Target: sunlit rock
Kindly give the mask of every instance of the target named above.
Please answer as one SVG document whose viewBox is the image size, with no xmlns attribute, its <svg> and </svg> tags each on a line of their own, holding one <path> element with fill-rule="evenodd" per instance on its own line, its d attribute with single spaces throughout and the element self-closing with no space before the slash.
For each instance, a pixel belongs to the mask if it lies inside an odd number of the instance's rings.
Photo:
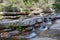
<svg viewBox="0 0 60 40">
<path fill-rule="evenodd" d="M 19 31 L 12 31 L 10 32 L 4 32 L 0 33 L 0 37 L 4 38 L 8 38 L 17 34 L 19 34 Z"/>
<path fill-rule="evenodd" d="M 5 38 L 9 38 L 11 35 L 10 36 L 8 32 L 2 32 L 4 33 L 0 33 L 0 37 Z"/>
<path fill-rule="evenodd" d="M 35 19 L 34 21 L 33 18 L 31 18 L 29 19 L 23 20 L 22 23 L 26 25 L 32 25 L 36 23 Z"/>
<path fill-rule="evenodd" d="M 8 33 L 12 36 L 20 33 L 18 32 L 20 31 L 12 31 Z"/>
<path fill-rule="evenodd" d="M 43 20 L 43 18 L 39 17 L 31 17 L 33 18 L 26 19 L 22 21 L 23 24 L 28 25 L 32 25 L 38 22 L 42 22 Z"/>
</svg>

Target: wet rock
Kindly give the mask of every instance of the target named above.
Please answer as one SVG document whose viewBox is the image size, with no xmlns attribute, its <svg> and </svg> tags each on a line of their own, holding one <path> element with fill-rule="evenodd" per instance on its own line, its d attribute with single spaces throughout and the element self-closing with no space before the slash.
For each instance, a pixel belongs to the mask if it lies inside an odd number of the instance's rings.
<svg viewBox="0 0 60 40">
<path fill-rule="evenodd" d="M 10 36 L 8 32 L 2 32 L 4 33 L 0 33 L 0 37 L 5 38 L 9 38 L 11 35 Z"/>
<path fill-rule="evenodd" d="M 0 30 L 0 32 L 8 32 L 13 30 L 11 29 L 4 29 Z"/>
<path fill-rule="evenodd" d="M 51 30 L 47 30 L 40 33 L 39 36 L 42 37 L 47 37 L 54 38 L 58 40 L 60 40 L 60 30 L 54 30 L 56 29 L 53 30 L 52 28 Z"/>
<path fill-rule="evenodd" d="M 48 25 L 52 25 L 52 19 L 51 18 L 47 16 L 47 17 L 44 18 L 44 22 Z"/>
<path fill-rule="evenodd" d="M 38 37 L 30 39 L 31 40 L 58 40 L 56 39 L 55 39 L 47 37 Z"/>
<path fill-rule="evenodd" d="M 22 23 L 26 25 L 32 25 L 36 23 L 36 21 L 32 18 L 28 18 L 30 19 L 23 20 Z"/>
<path fill-rule="evenodd" d="M 33 38 L 37 36 L 37 35 L 34 29 L 32 30 L 27 32 L 23 32 L 20 36 L 19 34 L 19 38 L 24 38 L 28 39 L 29 38 Z"/>
<path fill-rule="evenodd" d="M 19 14 L 19 11 L 18 13 L 16 12 L 0 12 L 2 14 Z"/>
<path fill-rule="evenodd" d="M 52 30 L 47 30 L 40 33 L 39 32 L 39 37 L 46 37 L 55 38 L 59 36 L 57 35 L 60 35 L 59 31 L 60 32 L 59 30 L 51 29 Z"/>
<path fill-rule="evenodd" d="M 31 17 L 33 18 L 26 19 L 22 21 L 23 24 L 28 25 L 32 25 L 38 22 L 42 22 L 43 20 L 43 18 L 39 17 Z"/>
<path fill-rule="evenodd" d="M 39 22 L 43 22 L 43 17 L 33 17 L 31 18 L 30 18 L 22 20 L 23 19 L 19 20 L 21 19 L 15 20 L 4 20 L 2 21 L 1 19 L 0 24 L 2 25 L 6 27 L 7 27 L 11 24 L 16 24 L 14 25 L 21 24 L 23 25 L 21 26 L 26 25 L 24 26 L 31 25 L 32 25 Z M 7 26 L 7 24 L 8 24 L 8 25 Z"/>
<path fill-rule="evenodd" d="M 5 12 L 3 15 L 3 19 L 19 19 L 20 18 L 19 13 L 15 12 Z"/>
<path fill-rule="evenodd" d="M 36 21 L 37 19 L 37 24 L 39 22 L 43 22 L 43 18 L 41 17 L 37 17 Z"/>
<path fill-rule="evenodd" d="M 3 25 L 4 28 L 9 28 L 9 26 L 13 24 L 14 25 L 16 25 L 22 23 L 21 20 L 12 20 L 8 21 L 4 20 L 6 21 L 0 21 L 0 24 Z"/>
<path fill-rule="evenodd" d="M 60 30 L 60 20 L 56 20 L 52 26 L 51 25 L 50 29 L 55 29 Z"/>
<path fill-rule="evenodd" d="M 31 32 L 30 34 L 23 36 L 18 36 L 21 38 L 28 38 L 26 39 L 30 38 L 33 38 L 37 36 L 38 35 L 34 32 Z"/>
<path fill-rule="evenodd" d="M 17 37 L 19 36 L 12 36 L 7 40 L 20 40 L 22 39 Z"/>
<path fill-rule="evenodd" d="M 19 34 L 19 31 L 12 31 L 10 32 L 4 32 L 0 33 L 0 37 L 4 38 L 8 38 L 17 34 Z"/>
<path fill-rule="evenodd" d="M 8 33 L 12 36 L 20 33 L 18 32 L 20 31 L 12 31 Z"/>
<path fill-rule="evenodd" d="M 56 14 L 56 18 L 59 19 L 60 19 L 60 14 Z"/>
<path fill-rule="evenodd" d="M 4 19 L 17 19 L 21 17 L 19 16 L 4 16 L 3 20 Z"/>
<path fill-rule="evenodd" d="M 27 27 L 29 28 L 25 28 L 26 32 L 29 32 L 33 30 L 33 27 Z"/>
<path fill-rule="evenodd" d="M 56 14 L 51 15 L 51 19 L 56 20 L 56 19 L 60 19 L 60 13 Z"/>
<path fill-rule="evenodd" d="M 43 23 L 41 24 L 40 24 L 38 28 L 36 30 L 37 33 L 44 32 L 42 31 L 49 30 L 49 25 Z"/>
<path fill-rule="evenodd" d="M 4 26 L 0 24 L 0 29 L 3 29 Z"/>
</svg>

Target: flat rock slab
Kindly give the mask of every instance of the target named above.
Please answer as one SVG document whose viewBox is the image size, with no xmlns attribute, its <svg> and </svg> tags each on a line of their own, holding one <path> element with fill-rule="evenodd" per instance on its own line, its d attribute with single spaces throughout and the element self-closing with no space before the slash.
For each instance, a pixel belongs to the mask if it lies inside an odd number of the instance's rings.
<svg viewBox="0 0 60 40">
<path fill-rule="evenodd" d="M 26 19 L 22 21 L 23 24 L 28 25 L 32 25 L 36 23 L 44 21 L 43 20 L 43 18 L 41 17 L 31 17 L 33 18 Z"/>
<path fill-rule="evenodd" d="M 47 37 L 56 39 L 60 40 L 60 30 L 52 29 L 51 30 L 47 30 L 40 33 L 39 34 L 38 36 L 41 37 Z"/>
<path fill-rule="evenodd" d="M 41 17 L 33 17 L 31 18 L 30 18 L 22 20 L 20 19 L 16 20 L 12 20 L 8 21 L 9 20 L 5 21 L 7 20 L 3 21 L 0 21 L 0 24 L 3 25 L 5 26 L 3 27 L 7 27 L 8 29 L 9 25 L 14 24 L 15 25 L 20 24 L 22 26 L 33 25 L 39 22 L 43 22 L 43 18 Z"/>
<path fill-rule="evenodd" d="M 47 37 L 43 37 L 39 38 L 37 37 L 30 40 L 58 40 L 56 39 L 55 39 Z"/>
<path fill-rule="evenodd" d="M 12 31 L 10 32 L 4 32 L 0 33 L 0 37 L 4 38 L 8 38 L 17 34 L 19 34 L 19 31 Z"/>
</svg>

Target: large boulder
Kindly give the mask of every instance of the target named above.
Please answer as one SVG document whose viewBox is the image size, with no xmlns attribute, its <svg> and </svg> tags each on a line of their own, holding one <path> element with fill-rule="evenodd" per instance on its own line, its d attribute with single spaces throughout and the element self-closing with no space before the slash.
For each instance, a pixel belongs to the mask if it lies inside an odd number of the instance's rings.
<svg viewBox="0 0 60 40">
<path fill-rule="evenodd" d="M 30 25 L 30 26 L 35 24 L 38 23 L 43 22 L 43 17 L 31 17 L 33 18 L 23 19 L 25 20 L 20 19 L 14 20 L 2 20 L 0 21 L 0 25 L 1 25 L 2 25 L 7 28 L 11 25 L 13 24 L 14 25 L 20 24 L 20 26 L 25 26 Z M 2 26 L 0 26 L 1 27 L 2 27 Z"/>
<path fill-rule="evenodd" d="M 33 18 L 26 19 L 21 22 L 26 25 L 31 25 L 35 24 L 39 22 L 42 22 L 43 20 L 43 18 L 39 17 L 31 17 Z"/>
</svg>

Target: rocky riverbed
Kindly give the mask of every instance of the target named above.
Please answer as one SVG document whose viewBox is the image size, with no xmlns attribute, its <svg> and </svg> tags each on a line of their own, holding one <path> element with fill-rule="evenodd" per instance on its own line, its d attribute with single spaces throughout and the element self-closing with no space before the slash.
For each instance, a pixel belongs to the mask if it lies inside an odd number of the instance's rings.
<svg viewBox="0 0 60 40">
<path fill-rule="evenodd" d="M 59 25 L 60 24 L 60 15 L 59 14 L 49 15 L 48 16 L 33 16 L 34 17 L 24 18 L 21 20 L 19 19 L 17 20 L 15 19 L 15 20 L 2 20 L 0 21 L 0 40 L 37 40 L 38 39 L 38 40 L 60 40 L 60 25 Z M 15 30 L 14 29 L 13 30 L 8 27 L 12 24 L 15 25 L 15 27 L 17 27 L 16 25 L 19 24 L 18 26 L 22 26 L 22 27 L 29 27 L 32 28 L 33 30 L 30 31 L 30 32 L 25 33 L 24 30 L 23 30 L 22 34 L 20 34 L 20 31 L 17 30 Z M 26 34 L 29 34 L 27 36 L 25 36 Z M 23 37 L 22 34 L 25 34 Z M 33 37 L 33 36 L 35 36 Z M 15 38 L 17 38 L 15 39 Z M 21 25 L 20 25 L 21 24 Z M 28 28 L 29 29 L 29 28 Z"/>
</svg>

